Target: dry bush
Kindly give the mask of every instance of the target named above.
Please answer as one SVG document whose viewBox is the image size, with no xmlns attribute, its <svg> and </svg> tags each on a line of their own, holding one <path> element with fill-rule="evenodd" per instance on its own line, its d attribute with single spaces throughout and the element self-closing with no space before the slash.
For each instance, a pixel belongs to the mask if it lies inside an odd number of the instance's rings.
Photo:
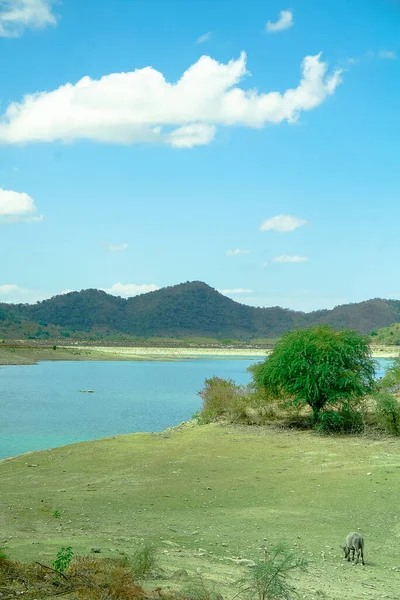
<svg viewBox="0 0 400 600">
<path fill-rule="evenodd" d="M 138 584 L 130 565 L 121 567 L 121 561 L 117 560 L 82 556 L 74 558 L 69 566 L 62 575 L 50 567 L 36 563 L 27 564 L 15 562 L 0 557 L 0 598 L 8 599 L 20 596 L 29 600 L 40 600 L 60 595 L 70 595 L 79 600 L 160 600 L 181 600 L 179 594 L 169 592 L 165 595 L 160 588 L 152 591 L 146 591 L 142 586 Z"/>
</svg>

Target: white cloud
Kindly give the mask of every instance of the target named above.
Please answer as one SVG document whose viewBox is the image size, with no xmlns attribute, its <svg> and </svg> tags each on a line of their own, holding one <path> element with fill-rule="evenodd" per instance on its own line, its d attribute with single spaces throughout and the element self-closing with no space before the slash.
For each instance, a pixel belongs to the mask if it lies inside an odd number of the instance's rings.
<svg viewBox="0 0 400 600">
<path fill-rule="evenodd" d="M 396 51 L 382 50 L 378 53 L 379 58 L 385 59 L 394 60 L 397 58 Z"/>
<path fill-rule="evenodd" d="M 0 188 L 0 223 L 21 222 L 21 221 L 30 222 L 40 221 L 43 219 L 43 215 L 35 215 L 36 207 L 32 198 L 27 194 L 4 189 Z"/>
<path fill-rule="evenodd" d="M 281 255 L 272 258 L 272 262 L 279 263 L 301 263 L 306 262 L 310 259 L 304 256 L 292 255 Z"/>
<path fill-rule="evenodd" d="M 267 32 L 271 33 L 285 30 L 293 26 L 293 14 L 291 10 L 287 10 L 280 11 L 278 20 L 275 22 L 268 21 L 266 27 Z"/>
<path fill-rule="evenodd" d="M 17 37 L 21 35 L 26 28 L 35 28 L 37 29 L 56 24 L 56 18 L 52 11 L 52 5 L 55 0 L 0 0 L 0 37 Z"/>
<path fill-rule="evenodd" d="M 124 297 L 129 297 L 134 296 L 145 293 L 158 290 L 159 286 L 152 284 L 123 284 L 119 282 L 115 284 L 110 288 L 103 289 L 106 293 Z"/>
<path fill-rule="evenodd" d="M 306 220 L 296 217 L 288 215 L 277 215 L 266 220 L 262 223 L 259 229 L 262 231 L 274 230 L 280 232 L 289 232 L 294 230 L 297 228 L 307 224 Z"/>
<path fill-rule="evenodd" d="M 225 289 L 217 290 L 221 293 L 225 295 L 245 294 L 253 293 L 253 290 L 249 289 L 236 288 L 234 289 Z"/>
<path fill-rule="evenodd" d="M 268 123 L 297 122 L 300 112 L 314 109 L 333 93 L 341 81 L 341 70 L 327 74 L 327 64 L 321 60 L 321 54 L 305 57 L 302 64 L 302 77 L 298 87 L 282 92 L 261 93 L 256 90 L 243 90 L 238 85 L 247 74 L 245 52 L 237 59 L 224 64 L 204 55 L 186 71 L 176 83 L 168 83 L 162 74 L 151 67 L 125 73 L 113 73 L 95 81 L 87 76 L 74 84 L 68 83 L 52 91 L 45 91 L 25 96 L 20 103 L 16 102 L 9 105 L 0 117 L 0 144 L 61 141 L 70 142 L 80 139 L 88 139 L 99 142 L 126 144 L 150 142 L 166 144 L 182 148 L 209 144 L 215 135 L 217 126 L 241 126 L 261 128 Z"/>
<path fill-rule="evenodd" d="M 0 284 L 0 302 L 9 303 L 33 303 L 39 300 L 42 300 L 49 297 L 49 294 L 47 294 L 19 286 L 15 284 Z"/>
<path fill-rule="evenodd" d="M 226 256 L 234 256 L 250 254 L 250 250 L 241 249 L 237 248 L 239 249 L 232 250 L 228 250 L 226 254 L 228 255 Z"/>
<path fill-rule="evenodd" d="M 106 245 L 107 250 L 110 252 L 119 252 L 127 249 L 128 248 L 128 244 L 126 243 L 121 243 L 117 244 L 110 244 Z"/>
<path fill-rule="evenodd" d="M 198 37 L 196 41 L 196 44 L 200 44 L 206 42 L 210 40 L 212 34 L 210 33 L 212 32 L 208 32 Z"/>
</svg>

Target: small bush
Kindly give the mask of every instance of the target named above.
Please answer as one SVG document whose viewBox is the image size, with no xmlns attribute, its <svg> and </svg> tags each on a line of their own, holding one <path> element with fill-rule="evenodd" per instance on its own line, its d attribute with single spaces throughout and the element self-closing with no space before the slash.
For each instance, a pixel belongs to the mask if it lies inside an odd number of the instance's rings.
<svg viewBox="0 0 400 600">
<path fill-rule="evenodd" d="M 214 377 L 205 381 L 205 386 L 199 393 L 203 400 L 203 407 L 201 411 L 192 416 L 201 424 L 205 424 L 223 419 L 236 424 L 255 425 L 259 426 L 278 419 L 289 424 L 293 424 L 293 419 L 304 421 L 304 417 L 300 417 L 301 408 L 294 406 L 284 398 L 279 398 L 253 386 L 236 385 L 234 381 Z"/>
<path fill-rule="evenodd" d="M 132 557 L 130 563 L 130 571 L 134 579 L 142 579 L 152 573 L 156 566 L 156 550 L 152 545 L 147 545 L 135 552 Z"/>
<path fill-rule="evenodd" d="M 71 546 L 66 547 L 62 547 L 58 552 L 56 558 L 52 563 L 55 570 L 63 573 L 67 569 L 71 562 L 74 553 Z"/>
<path fill-rule="evenodd" d="M 316 430 L 322 433 L 348 433 L 352 434 L 364 432 L 365 428 L 365 424 L 364 415 L 362 409 L 355 410 L 347 406 L 338 410 L 327 410 L 320 413 L 318 420 L 315 426 Z"/>
<path fill-rule="evenodd" d="M 380 425 L 388 432 L 397 436 L 400 435 L 400 401 L 391 393 L 386 391 L 382 391 L 374 396 L 375 404 L 375 410 L 377 419 Z"/>
<path fill-rule="evenodd" d="M 181 590 L 181 596 L 186 600 L 222 600 L 222 596 L 215 591 L 215 587 L 211 584 L 206 581 L 202 574 L 199 573 L 190 583 Z"/>
<path fill-rule="evenodd" d="M 237 386 L 233 380 L 226 380 L 218 377 L 214 377 L 205 380 L 205 386 L 199 393 L 203 401 L 203 407 L 199 415 L 199 422 L 206 424 L 224 417 L 232 420 L 233 413 L 237 410 L 239 405 L 244 405 L 247 391 L 245 386 Z"/>
<path fill-rule="evenodd" d="M 265 559 L 256 561 L 255 566 L 238 582 L 242 589 L 242 593 L 251 598 L 255 597 L 259 600 L 288 600 L 293 597 L 296 593 L 295 589 L 289 579 L 292 572 L 296 570 L 306 570 L 307 566 L 307 562 L 305 558 L 296 556 L 284 544 L 280 544 L 275 547 L 265 554 Z"/>
</svg>

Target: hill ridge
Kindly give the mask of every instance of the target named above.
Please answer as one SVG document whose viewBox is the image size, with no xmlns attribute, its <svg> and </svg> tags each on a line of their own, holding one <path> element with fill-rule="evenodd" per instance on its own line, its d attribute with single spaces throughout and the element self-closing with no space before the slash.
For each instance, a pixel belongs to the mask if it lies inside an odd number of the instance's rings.
<svg viewBox="0 0 400 600">
<path fill-rule="evenodd" d="M 102 290 L 92 288 L 60 294 L 34 304 L 0 304 L 0 335 L 4 335 L 5 323 L 17 319 L 34 323 L 43 328 L 61 328 L 77 332 L 89 332 L 104 335 L 115 334 L 144 337 L 183 337 L 198 336 L 220 338 L 248 339 L 278 337 L 290 329 L 326 323 L 336 328 L 351 328 L 366 333 L 400 322 L 400 301 L 375 298 L 357 303 L 340 304 L 332 309 L 322 309 L 307 313 L 279 307 L 254 307 L 233 300 L 204 282 L 196 280 L 186 282 L 127 298 L 111 295 Z"/>
</svg>

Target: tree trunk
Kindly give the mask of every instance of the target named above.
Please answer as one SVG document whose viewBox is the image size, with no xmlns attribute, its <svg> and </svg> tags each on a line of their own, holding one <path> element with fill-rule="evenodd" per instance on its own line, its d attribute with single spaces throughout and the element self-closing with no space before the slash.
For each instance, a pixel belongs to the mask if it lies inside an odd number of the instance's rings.
<svg viewBox="0 0 400 600">
<path fill-rule="evenodd" d="M 315 425 L 317 424 L 319 419 L 320 407 L 315 405 L 312 406 L 313 416 L 313 424 Z"/>
</svg>

